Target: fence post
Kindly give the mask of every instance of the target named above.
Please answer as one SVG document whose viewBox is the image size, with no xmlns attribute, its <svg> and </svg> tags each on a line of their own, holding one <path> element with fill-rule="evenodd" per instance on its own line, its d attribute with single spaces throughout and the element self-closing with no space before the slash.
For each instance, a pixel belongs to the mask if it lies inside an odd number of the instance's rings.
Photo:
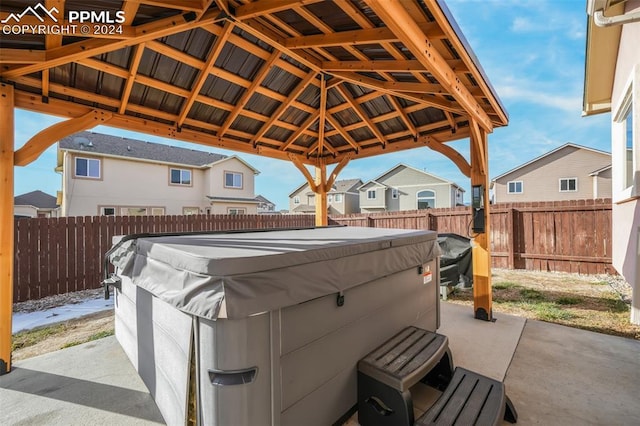
<svg viewBox="0 0 640 426">
<path fill-rule="evenodd" d="M 508 211 L 507 222 L 507 226 L 509 234 L 508 253 L 508 268 L 513 270 L 515 267 L 516 235 L 516 231 L 515 227 L 516 221 L 515 215 L 516 213 L 514 208 L 510 207 Z"/>
</svg>

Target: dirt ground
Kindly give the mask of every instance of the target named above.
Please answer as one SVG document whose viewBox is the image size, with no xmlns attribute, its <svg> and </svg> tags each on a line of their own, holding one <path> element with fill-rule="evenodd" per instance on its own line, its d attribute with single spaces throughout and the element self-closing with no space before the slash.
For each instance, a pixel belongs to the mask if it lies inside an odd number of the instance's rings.
<svg viewBox="0 0 640 426">
<path fill-rule="evenodd" d="M 494 269 L 492 277 L 494 311 L 588 330 L 640 340 L 640 327 L 629 323 L 630 311 L 631 287 L 619 277 L 607 275 L 581 275 L 577 274 L 516 270 Z M 449 302 L 468 305 L 473 303 L 472 289 L 455 290 L 449 297 Z"/>
<path fill-rule="evenodd" d="M 494 269 L 492 279 L 493 287 L 494 311 L 635 339 L 640 339 L 640 327 L 629 324 L 629 303 L 631 292 L 630 286 L 618 277 L 609 276 Z M 13 338 L 13 361 L 25 359 L 113 334 L 113 311 L 107 311 L 34 330 L 15 334 Z M 79 301 L 87 297 L 96 297 L 102 290 L 96 290 L 53 297 L 14 305 L 14 310 L 22 312 L 43 309 Z M 460 289 L 449 295 L 448 302 L 471 305 L 473 301 L 471 289 Z"/>
</svg>

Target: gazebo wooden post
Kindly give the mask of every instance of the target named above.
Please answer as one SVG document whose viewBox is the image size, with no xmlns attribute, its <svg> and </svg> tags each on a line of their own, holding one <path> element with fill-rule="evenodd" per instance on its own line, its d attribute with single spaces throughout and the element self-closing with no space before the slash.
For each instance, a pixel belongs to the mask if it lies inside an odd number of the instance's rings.
<svg viewBox="0 0 640 426">
<path fill-rule="evenodd" d="M 315 168 L 315 182 L 316 188 L 315 192 L 316 196 L 315 205 L 315 222 L 316 226 L 328 226 L 327 196 L 328 189 L 326 187 L 327 180 L 326 169 L 326 163 L 321 159 Z"/>
<path fill-rule="evenodd" d="M 14 232 L 14 209 L 13 205 L 14 199 L 14 89 L 12 85 L 0 83 L 0 135 L 0 376 L 11 371 L 12 306 L 13 297 Z"/>
<path fill-rule="evenodd" d="M 474 230 L 475 235 L 472 250 L 473 277 L 474 318 L 489 321 L 493 321 L 492 310 L 491 263 L 490 248 L 490 211 L 489 194 L 487 133 L 472 119 L 470 124 L 471 130 L 470 146 L 471 168 L 472 202 L 472 213 L 475 225 L 476 219 L 481 219 L 484 224 L 484 231 Z M 473 205 L 473 193 L 476 187 L 481 191 L 482 199 L 479 208 Z"/>
</svg>

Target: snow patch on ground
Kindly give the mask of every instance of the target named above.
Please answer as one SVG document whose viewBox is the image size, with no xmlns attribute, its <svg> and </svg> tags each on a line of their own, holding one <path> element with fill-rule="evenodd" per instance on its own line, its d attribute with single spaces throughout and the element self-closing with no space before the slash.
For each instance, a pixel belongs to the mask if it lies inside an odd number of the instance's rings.
<svg viewBox="0 0 640 426">
<path fill-rule="evenodd" d="M 86 315 L 113 309 L 114 303 L 114 299 L 112 296 L 108 301 L 102 297 L 97 298 L 92 298 L 73 303 L 69 303 L 59 306 L 52 307 L 47 309 L 27 312 L 14 312 L 12 316 L 12 334 L 17 332 L 31 329 L 71 319 L 79 318 Z"/>
</svg>

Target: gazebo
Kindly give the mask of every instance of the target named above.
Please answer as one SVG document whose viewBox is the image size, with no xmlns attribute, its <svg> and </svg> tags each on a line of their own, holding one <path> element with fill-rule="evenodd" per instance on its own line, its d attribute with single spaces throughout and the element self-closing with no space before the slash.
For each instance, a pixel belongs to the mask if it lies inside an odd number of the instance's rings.
<svg viewBox="0 0 640 426">
<path fill-rule="evenodd" d="M 474 212 L 474 317 L 491 321 L 492 313 L 489 237 L 488 157 L 487 136 L 496 127 L 508 125 L 508 115 L 443 0 L 104 0 L 85 2 L 77 0 L 6 0 L 0 6 L 0 178 L 0 375 L 10 371 L 14 230 L 13 208 L 14 166 L 26 166 L 59 139 L 100 124 L 190 142 L 290 161 L 300 170 L 316 194 L 316 225 L 327 225 L 327 193 L 341 170 L 353 159 L 426 146 L 446 156 L 471 180 Z M 34 135 L 25 145 L 14 151 L 14 108 L 61 116 L 67 119 Z M 471 140 L 469 160 L 446 143 L 463 138 Z"/>
</svg>

